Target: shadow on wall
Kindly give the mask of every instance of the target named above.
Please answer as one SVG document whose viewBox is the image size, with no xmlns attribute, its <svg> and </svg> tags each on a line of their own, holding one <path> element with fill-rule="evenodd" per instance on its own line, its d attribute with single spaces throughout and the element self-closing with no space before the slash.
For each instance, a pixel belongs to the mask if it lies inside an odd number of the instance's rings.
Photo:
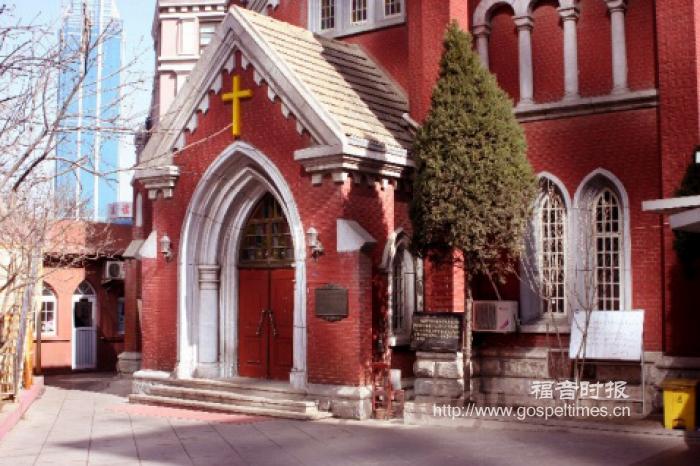
<svg viewBox="0 0 700 466">
<path fill-rule="evenodd" d="M 698 335 L 700 331 L 700 281 L 700 272 L 690 278 L 679 264 L 675 264 L 672 268 L 669 284 L 669 291 L 670 301 L 665 318 L 665 339 L 664 350 L 668 355 L 677 356 L 700 357 L 700 339 Z"/>
<path fill-rule="evenodd" d="M 45 376 L 44 385 L 69 390 L 74 390 L 110 394 L 125 397 L 129 395 L 132 391 L 132 383 L 130 377 L 116 375 L 112 372 L 88 372 L 82 373 L 78 372 L 69 374 L 50 374 Z"/>
</svg>

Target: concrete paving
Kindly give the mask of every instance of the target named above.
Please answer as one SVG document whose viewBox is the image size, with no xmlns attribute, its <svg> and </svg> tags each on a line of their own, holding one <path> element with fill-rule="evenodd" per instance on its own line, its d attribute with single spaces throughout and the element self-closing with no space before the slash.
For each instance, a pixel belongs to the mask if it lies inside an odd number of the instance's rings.
<svg viewBox="0 0 700 466">
<path fill-rule="evenodd" d="M 499 429 L 410 426 L 376 421 L 364 422 L 331 420 L 317 421 L 294 421 L 133 405 L 129 405 L 124 397 L 129 391 L 129 382 L 108 376 L 80 375 L 69 377 L 46 379 L 47 391 L 30 409 L 23 420 L 0 442 L 0 465 L 175 465 L 400 465 L 567 465 L 700 465 L 700 444 L 691 439 L 664 436 L 621 434 L 606 432 L 573 432 L 503 423 Z"/>
</svg>

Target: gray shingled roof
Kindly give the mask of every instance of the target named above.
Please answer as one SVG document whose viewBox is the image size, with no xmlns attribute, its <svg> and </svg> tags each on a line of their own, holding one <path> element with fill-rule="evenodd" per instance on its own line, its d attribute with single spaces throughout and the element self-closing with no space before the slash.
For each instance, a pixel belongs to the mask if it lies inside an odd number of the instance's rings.
<svg viewBox="0 0 700 466">
<path fill-rule="evenodd" d="M 316 35 L 305 29 L 247 10 L 238 10 L 257 31 L 265 42 L 279 55 L 341 126 L 346 135 L 390 146 L 409 148 L 412 139 L 402 115 L 408 111 L 408 101 L 384 72 L 358 46 Z"/>
</svg>

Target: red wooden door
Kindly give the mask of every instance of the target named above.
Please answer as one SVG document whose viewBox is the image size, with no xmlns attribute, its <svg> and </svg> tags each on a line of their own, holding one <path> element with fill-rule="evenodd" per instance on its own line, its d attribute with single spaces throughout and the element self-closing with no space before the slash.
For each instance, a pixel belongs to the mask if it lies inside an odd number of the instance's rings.
<svg viewBox="0 0 700 466">
<path fill-rule="evenodd" d="M 293 312 L 294 304 L 293 300 L 294 286 L 294 269 L 271 269 L 270 274 L 270 309 L 272 310 L 270 323 L 272 328 L 269 351 L 270 371 L 270 378 L 282 380 L 288 380 L 290 371 L 293 365 Z"/>
<path fill-rule="evenodd" d="M 268 326 L 265 312 L 268 307 L 269 295 L 269 271 L 264 269 L 239 269 L 239 304 L 238 327 L 238 351 L 239 375 L 247 377 L 266 378 L 267 374 L 268 349 L 267 334 Z"/>
<path fill-rule="evenodd" d="M 287 380 L 292 367 L 293 343 L 293 309 L 294 269 L 239 269 L 239 346 L 238 351 L 239 375 L 249 377 Z"/>
</svg>

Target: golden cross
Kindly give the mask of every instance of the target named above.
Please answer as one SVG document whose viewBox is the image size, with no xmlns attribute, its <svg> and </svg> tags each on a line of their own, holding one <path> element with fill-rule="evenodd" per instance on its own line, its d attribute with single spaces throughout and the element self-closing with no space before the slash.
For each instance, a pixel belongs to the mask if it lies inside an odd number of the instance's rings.
<svg viewBox="0 0 700 466">
<path fill-rule="evenodd" d="M 232 135 L 235 137 L 240 135 L 240 100 L 246 98 L 252 97 L 252 89 L 240 89 L 240 75 L 234 75 L 233 78 L 232 91 L 222 95 L 222 102 L 232 102 Z"/>
</svg>

